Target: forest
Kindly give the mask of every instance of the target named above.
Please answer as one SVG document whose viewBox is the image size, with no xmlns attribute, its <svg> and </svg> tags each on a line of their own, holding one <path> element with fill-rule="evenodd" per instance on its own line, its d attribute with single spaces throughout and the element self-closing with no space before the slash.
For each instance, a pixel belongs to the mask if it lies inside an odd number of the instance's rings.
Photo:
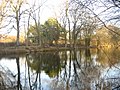
<svg viewBox="0 0 120 90">
<path fill-rule="evenodd" d="M 39 2 L 38 6 L 35 0 L 33 5 L 27 3 L 30 1 L 20 0 L 12 0 L 6 1 L 8 0 L 2 0 L 0 6 L 1 11 L 0 16 L 0 30 L 3 34 L 0 34 L 1 47 L 11 46 L 15 47 L 24 46 L 31 46 L 48 47 L 52 46 L 63 47 L 69 47 L 73 48 L 80 47 L 102 47 L 100 46 L 110 47 L 112 46 L 119 47 L 120 34 L 119 29 L 119 4 L 120 4 L 119 0 L 88 0 L 90 1 L 84 0 L 75 0 L 67 1 L 69 0 L 64 1 L 64 4 L 62 4 L 62 8 L 60 8 L 59 13 L 60 13 L 59 17 L 50 17 L 43 23 L 41 23 L 41 18 L 40 14 L 42 13 L 42 8 L 48 0 L 44 1 L 44 0 Z M 16 31 L 16 33 L 14 32 L 14 37 L 9 35 L 12 31 Z M 11 36 L 11 40 L 9 40 L 10 38 Z M 25 7 L 26 5 L 26 8 L 22 8 Z"/>
</svg>

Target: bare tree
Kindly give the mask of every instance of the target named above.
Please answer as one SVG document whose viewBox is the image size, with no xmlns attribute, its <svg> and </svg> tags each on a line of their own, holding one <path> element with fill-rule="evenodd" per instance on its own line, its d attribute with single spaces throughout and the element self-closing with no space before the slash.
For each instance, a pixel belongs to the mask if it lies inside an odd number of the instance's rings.
<svg viewBox="0 0 120 90">
<path fill-rule="evenodd" d="M 0 36 L 3 37 L 1 38 L 6 37 L 6 34 L 10 33 L 11 30 L 7 30 L 3 29 L 8 27 L 6 26 L 9 26 L 11 22 L 11 19 L 8 20 L 8 9 L 7 9 L 9 5 L 9 2 L 6 2 L 6 0 L 2 0 L 1 2 L 0 0 L 0 34 L 2 31 L 2 34 L 5 34 Z"/>
<path fill-rule="evenodd" d="M 5 29 L 7 25 L 8 26 L 11 27 L 8 29 L 12 30 L 15 29 L 17 31 L 16 38 L 16 45 L 19 46 L 20 42 L 19 38 L 20 40 L 20 31 L 21 27 L 20 29 L 22 23 L 21 18 L 22 20 L 22 17 L 26 10 L 25 11 L 26 8 L 23 9 L 24 4 L 26 4 L 25 0 L 7 0 L 9 1 L 5 0 L 3 2 L 4 5 L 5 3 L 5 7 L 3 4 L 2 10 L 4 11 L 0 11 L 3 13 L 1 13 L 2 17 L 3 17 L 6 19 L 4 19 L 5 23 L 4 21 L 4 26 L 2 28 L 4 27 Z M 3 18 L 1 18 L 1 19 L 2 21 Z"/>
<path fill-rule="evenodd" d="M 40 45 L 41 47 L 42 43 L 41 41 L 42 41 L 40 33 L 41 31 L 40 24 L 42 23 L 40 21 L 41 17 L 40 13 L 41 15 L 41 10 L 42 6 L 46 3 L 47 0 L 44 0 L 40 2 L 39 0 L 37 1 L 33 1 L 35 2 L 31 5 L 33 6 L 29 6 L 31 7 L 29 11 L 29 18 L 28 25 L 28 29 L 29 31 L 29 27 L 30 23 L 29 25 L 30 21 L 32 21 L 33 20 L 35 25 L 35 29 L 37 33 L 37 39 L 38 45 Z"/>
<path fill-rule="evenodd" d="M 66 5 L 65 8 L 61 10 L 62 12 L 61 13 L 60 22 L 63 28 L 62 32 L 63 34 L 63 38 L 65 42 L 64 45 L 65 43 L 65 47 L 67 47 L 67 46 L 68 42 L 67 44 L 68 39 L 67 41 L 68 37 L 67 39 L 68 34 L 67 36 L 68 33 L 67 28 L 67 21 L 66 12 L 67 14 L 66 9 Z"/>
<path fill-rule="evenodd" d="M 90 10 L 89 10 L 84 6 L 91 4 L 91 2 L 89 1 L 84 1 L 81 3 L 79 3 L 79 2 L 75 0 L 71 0 L 68 5 L 70 5 L 65 7 L 67 7 L 66 10 L 66 17 L 68 21 L 66 22 L 68 22 L 67 26 L 68 24 L 69 38 L 70 45 L 73 45 L 73 47 L 76 47 L 77 40 L 80 39 L 81 39 L 81 36 L 85 36 L 86 37 L 82 37 L 87 39 L 85 39 L 85 43 L 88 42 L 89 42 L 89 43 L 87 43 L 89 47 L 90 45 L 90 40 L 91 35 L 92 35 L 94 30 L 95 30 L 97 26 L 98 25 L 94 23 L 98 23 L 96 21 L 96 17 L 94 17 L 92 13 L 91 14 Z"/>
</svg>

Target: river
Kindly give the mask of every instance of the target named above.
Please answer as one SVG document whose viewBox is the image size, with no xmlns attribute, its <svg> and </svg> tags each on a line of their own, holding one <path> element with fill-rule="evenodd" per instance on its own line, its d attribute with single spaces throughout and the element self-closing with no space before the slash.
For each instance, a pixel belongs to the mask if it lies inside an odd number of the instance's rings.
<svg viewBox="0 0 120 90">
<path fill-rule="evenodd" d="M 62 90 L 119 90 L 120 88 L 120 50 L 118 49 L 79 49 L 75 50 L 60 51 L 44 52 L 40 52 L 17 56 L 12 55 L 4 56 L 0 56 L 0 70 L 1 74 L 0 76 L 0 80 L 2 79 L 4 81 L 0 81 L 0 86 L 1 84 L 0 89 L 3 89 L 2 84 L 4 85 L 4 89 L 11 90 Z"/>
</svg>

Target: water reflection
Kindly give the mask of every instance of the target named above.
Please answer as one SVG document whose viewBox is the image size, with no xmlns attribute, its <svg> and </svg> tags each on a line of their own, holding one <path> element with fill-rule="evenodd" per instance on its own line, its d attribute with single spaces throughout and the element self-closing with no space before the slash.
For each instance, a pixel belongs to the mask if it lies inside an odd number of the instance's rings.
<svg viewBox="0 0 120 90">
<path fill-rule="evenodd" d="M 43 89 L 41 87 L 41 73 L 44 73 L 42 72 L 43 70 L 45 74 L 49 76 L 49 78 L 53 78 L 57 76 L 58 76 L 59 73 L 61 68 L 60 58 L 58 52 L 52 52 L 48 53 L 38 53 L 30 55 L 27 55 L 26 57 L 27 65 L 29 66 L 28 68 L 29 82 L 31 90 L 33 86 L 34 90 L 35 89 L 39 88 L 39 90 Z M 31 71 L 35 71 L 36 74 L 35 79 L 31 85 L 31 78 L 33 77 L 30 77 L 30 70 L 31 68 Z"/>
<path fill-rule="evenodd" d="M 5 68 L 6 67 L 7 67 L 6 71 L 8 73 L 7 68 L 12 74 L 13 75 L 9 77 L 16 78 L 15 79 L 17 84 L 9 86 L 12 87 L 14 86 L 14 89 L 21 90 L 110 90 L 114 90 L 119 89 L 120 84 L 120 75 L 119 77 L 120 71 L 120 50 L 118 49 L 109 49 L 111 50 L 105 49 L 100 50 L 98 49 L 87 49 L 83 50 L 79 49 L 81 50 L 61 51 L 57 52 L 48 52 L 38 53 L 26 55 L 22 57 L 18 57 L 2 58 L 0 62 L 0 66 Z M 1 72 L 5 73 L 5 71 L 2 70 L 4 69 L 0 69 Z M 9 84 L 3 83 L 5 87 L 5 84 L 7 85 Z M 13 72 L 13 66 L 15 70 Z M 12 82 L 11 78 L 9 80 Z M 7 82 L 7 81 L 4 80 L 4 82 Z M 10 65 L 13 64 L 12 66 Z"/>
<path fill-rule="evenodd" d="M 17 78 L 18 76 L 17 81 L 17 90 L 20 90 L 18 89 L 22 90 L 22 88 L 20 78 L 21 75 L 20 70 L 20 66 L 19 57 L 16 57 L 16 61 L 18 74 Z"/>
<path fill-rule="evenodd" d="M 60 58 L 58 52 L 53 53 L 55 52 L 51 52 L 49 53 L 39 53 L 31 55 L 27 55 L 26 58 L 28 65 L 31 69 L 36 71 L 36 73 L 40 73 L 42 69 L 43 70 L 44 70 L 46 74 L 50 75 L 48 76 L 52 78 L 58 75 L 59 72 L 61 67 Z"/>
</svg>

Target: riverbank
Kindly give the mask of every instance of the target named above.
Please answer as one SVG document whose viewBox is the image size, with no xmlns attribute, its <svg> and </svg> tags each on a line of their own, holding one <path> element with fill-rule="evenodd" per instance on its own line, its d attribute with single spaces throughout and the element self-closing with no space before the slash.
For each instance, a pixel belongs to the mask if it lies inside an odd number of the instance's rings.
<svg viewBox="0 0 120 90">
<path fill-rule="evenodd" d="M 39 52 L 50 51 L 65 50 L 68 50 L 72 48 L 64 47 L 46 47 L 32 46 L 21 46 L 19 47 L 10 47 L 0 48 L 0 55 L 4 55 L 8 54 L 6 55 L 11 54 L 23 54 L 35 52 Z"/>
<path fill-rule="evenodd" d="M 54 47 L 56 46 L 52 47 L 54 46 L 47 47 L 33 46 L 20 46 L 18 47 L 8 47 L 0 48 L 0 55 L 4 55 L 15 54 L 23 54 L 35 52 L 39 52 L 50 51 L 54 51 L 67 50 L 71 50 L 75 48 L 67 47 Z M 78 49 L 79 48 L 86 48 L 83 46 L 79 47 L 75 47 Z M 91 48 L 96 48 L 96 46 L 92 46 L 94 47 L 88 47 Z"/>
</svg>

